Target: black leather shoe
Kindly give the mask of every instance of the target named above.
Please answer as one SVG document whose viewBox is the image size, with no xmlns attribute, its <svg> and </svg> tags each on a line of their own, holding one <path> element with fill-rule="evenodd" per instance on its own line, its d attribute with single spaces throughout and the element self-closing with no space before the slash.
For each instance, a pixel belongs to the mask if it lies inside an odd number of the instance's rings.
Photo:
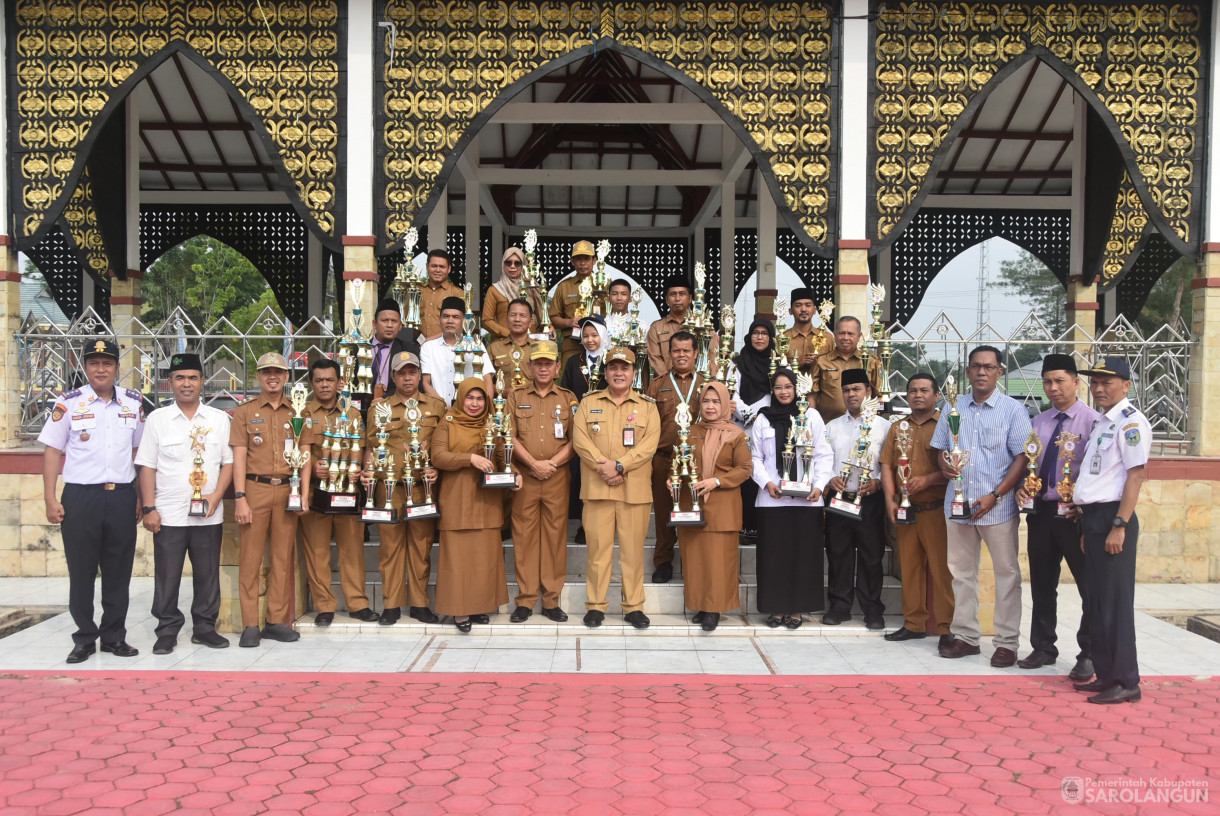
<svg viewBox="0 0 1220 816">
<path fill-rule="evenodd" d="M 491 622 L 488 614 L 484 614 L 469 615 L 469 620 L 473 623 L 483 625 L 487 625 Z"/>
<path fill-rule="evenodd" d="M 261 633 L 257 626 L 249 626 L 244 628 L 239 640 L 239 647 L 249 648 L 258 647 L 261 643 Z"/>
<path fill-rule="evenodd" d="M 624 620 L 635 628 L 640 630 L 647 629 L 650 625 L 650 619 L 640 610 L 636 610 L 625 615 Z"/>
<path fill-rule="evenodd" d="M 589 628 L 596 628 L 600 626 L 604 620 L 605 614 L 598 610 L 588 610 L 584 616 L 583 619 L 584 624 Z"/>
<path fill-rule="evenodd" d="M 926 637 L 926 633 L 909 630 L 905 626 L 893 632 L 888 633 L 882 637 L 889 642 L 898 642 L 916 639 L 922 639 Z"/>
<path fill-rule="evenodd" d="M 1119 685 L 1115 685 L 1098 694 L 1089 698 L 1087 702 L 1099 704 L 1113 704 L 1127 702 L 1138 702 L 1142 697 L 1139 686 L 1128 689 Z"/>
<path fill-rule="evenodd" d="M 509 620 L 513 623 L 518 623 L 526 621 L 532 614 L 532 609 L 522 606 L 517 606 L 511 614 Z"/>
<path fill-rule="evenodd" d="M 1093 663 L 1090 658 L 1080 658 L 1076 662 L 1068 676 L 1070 680 L 1081 683 L 1086 682 L 1093 677 L 1095 671 Z"/>
<path fill-rule="evenodd" d="M 367 607 L 362 609 L 354 611 L 349 611 L 348 615 L 352 618 L 360 621 L 369 623 L 378 622 L 380 618 L 377 612 Z"/>
<path fill-rule="evenodd" d="M 439 616 L 429 608 L 425 607 L 409 607 L 409 617 L 418 620 L 423 623 L 438 623 L 440 620 Z"/>
<path fill-rule="evenodd" d="M 673 578 L 673 568 L 672 563 L 663 563 L 656 568 L 652 576 L 652 583 L 667 583 Z"/>
<path fill-rule="evenodd" d="M 783 617 L 783 625 L 790 630 L 795 630 L 801 627 L 803 623 L 803 614 L 797 614 L 795 615 L 788 615 Z"/>
<path fill-rule="evenodd" d="M 1104 681 L 1096 679 L 1091 681 L 1082 683 L 1073 683 L 1073 687 L 1078 691 L 1095 693 L 1105 691 L 1115 685 L 1114 683 Z"/>
<path fill-rule="evenodd" d="M 944 649 L 951 645 L 954 640 L 954 636 L 950 634 L 945 635 L 940 635 L 938 641 L 938 649 Z"/>
<path fill-rule="evenodd" d="M 472 623 L 470 618 L 465 619 L 467 620 L 459 621 L 455 620 L 455 625 L 458 630 L 464 634 L 470 633 L 472 629 Z"/>
<path fill-rule="evenodd" d="M 1028 656 L 1017 661 L 1017 665 L 1022 669 L 1036 669 L 1044 666 L 1053 664 L 1057 661 L 1057 657 L 1043 650 L 1034 649 Z"/>
<path fill-rule="evenodd" d="M 586 534 L 583 526 L 579 526 L 574 536 L 574 543 L 580 545 L 586 544 Z"/>
<path fill-rule="evenodd" d="M 691 622 L 697 624 L 702 623 L 705 618 L 706 613 L 702 611 L 698 611 L 696 614 L 691 617 Z"/>
<path fill-rule="evenodd" d="M 395 607 L 383 609 L 379 617 L 379 624 L 383 626 L 388 626 L 396 624 L 400 620 L 401 612 L 400 608 Z"/>
<path fill-rule="evenodd" d="M 171 654 L 176 647 L 177 640 L 177 636 L 163 636 L 156 639 L 152 652 L 156 655 L 164 655 Z"/>
<path fill-rule="evenodd" d="M 720 613 L 708 612 L 710 613 L 703 613 L 703 617 L 701 623 L 702 630 L 709 632 L 713 631 L 717 628 L 720 618 Z"/>
<path fill-rule="evenodd" d="M 229 640 L 215 631 L 199 632 L 192 635 L 191 640 L 193 644 L 203 645 L 215 649 L 228 648 L 230 644 Z"/>
<path fill-rule="evenodd" d="M 323 628 L 328 627 L 333 623 L 334 617 L 334 612 L 320 612 L 315 616 L 314 625 Z"/>
<path fill-rule="evenodd" d="M 838 625 L 844 622 L 851 620 L 851 615 L 847 613 L 832 611 L 827 611 L 820 620 L 823 625 Z"/>
<path fill-rule="evenodd" d="M 96 652 L 96 646 L 93 642 L 86 644 L 76 644 L 66 659 L 66 663 L 73 664 L 81 663 L 86 660 Z"/>
<path fill-rule="evenodd" d="M 557 622 L 565 622 L 568 620 L 568 616 L 561 607 L 549 608 L 542 607 L 541 614 L 551 620 Z"/>
<path fill-rule="evenodd" d="M 133 657 L 139 654 L 139 650 L 131 646 L 124 641 L 120 641 L 115 643 L 102 643 L 100 647 L 101 651 L 113 654 L 119 657 Z"/>
<path fill-rule="evenodd" d="M 297 642 L 300 638 L 300 634 L 287 624 L 277 623 L 265 625 L 261 633 L 261 637 L 282 642 Z"/>
<path fill-rule="evenodd" d="M 866 628 L 870 630 L 881 630 L 885 628 L 885 623 L 883 617 L 879 616 L 872 617 L 866 616 L 865 621 Z"/>
</svg>

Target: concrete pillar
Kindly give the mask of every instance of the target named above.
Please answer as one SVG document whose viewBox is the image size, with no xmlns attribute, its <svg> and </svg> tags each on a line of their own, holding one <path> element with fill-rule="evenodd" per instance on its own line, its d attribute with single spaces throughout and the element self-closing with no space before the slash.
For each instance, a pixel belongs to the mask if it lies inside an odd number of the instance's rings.
<svg viewBox="0 0 1220 816">
<path fill-rule="evenodd" d="M 4 400 L 0 414 L 0 447 L 10 448 L 19 446 L 22 386 L 19 374 L 19 353 L 15 335 L 20 326 L 21 316 L 20 290 L 22 277 L 18 264 L 18 256 L 9 236 L 0 234 L 0 306 L 3 324 L 0 328 L 0 399 Z"/>
<path fill-rule="evenodd" d="M 439 199 L 427 220 L 428 236 L 428 245 L 424 250 L 429 251 L 435 249 L 447 249 L 448 215 L 448 187 L 446 186 L 441 192 Z"/>
<path fill-rule="evenodd" d="M 149 342 L 136 341 L 133 321 L 140 318 L 143 304 L 141 291 L 143 272 L 140 267 L 139 216 L 140 212 L 139 175 L 140 140 L 139 131 L 139 109 L 137 97 L 131 94 L 124 103 L 125 127 L 125 215 L 127 228 L 126 241 L 126 280 L 112 278 L 110 299 L 111 315 L 110 324 L 118 336 L 120 351 L 120 382 L 123 386 L 152 394 L 154 390 L 156 374 Z M 91 299 L 84 305 L 93 305 Z"/>
<path fill-rule="evenodd" d="M 1068 278 L 1066 316 L 1069 333 L 1070 351 L 1087 354 L 1089 342 L 1096 334 L 1098 326 L 1098 316 L 1101 308 L 1097 284 L 1085 285 L 1081 276 L 1074 274 Z"/>
<path fill-rule="evenodd" d="M 484 274 L 490 274 L 494 279 L 500 267 L 497 259 L 493 257 L 491 268 L 483 271 L 480 266 L 480 192 L 478 178 L 473 174 L 465 179 L 465 213 L 464 211 L 466 281 L 472 285 L 473 302 L 477 307 L 481 307 Z M 477 138 L 471 147 L 477 157 Z"/>
<path fill-rule="evenodd" d="M 736 221 L 735 200 L 735 183 L 727 183 L 721 186 L 721 234 L 720 303 L 735 303 L 734 289 L 735 269 L 735 225 Z M 719 304 L 711 304 L 715 308 L 719 309 Z"/>
<path fill-rule="evenodd" d="M 366 333 L 371 333 L 372 329 L 373 312 L 377 299 L 377 282 L 378 276 L 375 252 L 376 239 L 372 236 L 349 236 L 343 236 L 344 258 L 343 279 L 346 293 L 348 281 L 361 280 L 366 281 L 360 303 Z M 342 327 L 336 327 L 337 333 L 345 330 L 350 323 L 356 305 L 345 293 L 344 298 L 344 323 Z"/>
<path fill-rule="evenodd" d="M 834 278 L 835 308 L 834 320 L 844 316 L 852 316 L 858 318 L 863 326 L 869 321 L 868 296 L 868 287 L 871 281 L 868 262 L 869 240 L 846 240 L 840 239 L 839 244 L 837 270 Z"/>
<path fill-rule="evenodd" d="M 1220 456 L 1220 434 L 1216 433 L 1220 417 L 1220 243 L 1206 243 L 1195 279 L 1192 283 L 1192 336 L 1198 344 L 1190 356 L 1189 373 L 1188 435 L 1193 439 L 1193 453 L 1202 456 Z"/>
<path fill-rule="evenodd" d="M 756 316 L 767 315 L 774 319 L 774 301 L 778 295 L 776 277 L 777 249 L 777 207 L 769 189 L 762 178 L 762 174 L 756 174 L 757 181 L 758 221 L 758 252 L 755 294 L 755 308 Z M 738 322 L 748 324 L 743 315 L 738 317 Z"/>
</svg>

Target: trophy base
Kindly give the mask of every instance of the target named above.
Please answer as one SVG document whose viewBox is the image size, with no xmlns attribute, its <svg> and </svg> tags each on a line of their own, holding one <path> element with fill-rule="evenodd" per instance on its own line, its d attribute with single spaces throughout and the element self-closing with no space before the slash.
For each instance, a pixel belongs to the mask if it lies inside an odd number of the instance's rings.
<svg viewBox="0 0 1220 816">
<path fill-rule="evenodd" d="M 812 483 L 786 480 L 781 480 L 779 486 L 781 495 L 798 498 L 808 498 L 812 492 Z"/>
<path fill-rule="evenodd" d="M 361 517 L 361 521 L 368 524 L 387 523 L 397 523 L 399 520 L 397 510 L 390 508 L 369 508 L 367 507 L 362 510 Z"/>
<path fill-rule="evenodd" d="M 287 510 L 291 512 L 301 511 L 303 507 L 302 497 L 298 494 L 294 495 L 290 495 L 287 504 Z"/>
<path fill-rule="evenodd" d="M 1057 508 L 1056 517 L 1062 520 L 1075 521 L 1075 506 L 1069 502 L 1057 502 Z"/>
<path fill-rule="evenodd" d="M 188 517 L 206 517 L 208 514 L 209 504 L 206 499 L 192 499 L 189 504 Z"/>
<path fill-rule="evenodd" d="M 358 497 L 357 493 L 333 493 L 317 489 L 313 491 L 311 502 L 311 508 L 319 512 L 329 514 L 346 514 L 353 515 L 359 512 L 357 505 Z"/>
<path fill-rule="evenodd" d="M 862 505 L 856 503 L 839 497 L 835 497 L 830 500 L 827 506 L 827 510 L 841 516 L 855 520 L 860 520 L 862 517 Z"/>
<path fill-rule="evenodd" d="M 486 488 L 515 488 L 516 484 L 516 473 L 510 473 L 498 472 L 496 473 L 484 473 L 482 480 L 482 486 Z"/>
<path fill-rule="evenodd" d="M 435 503 L 429 503 L 427 504 L 405 505 L 402 509 L 402 515 L 405 520 L 409 521 L 439 518 L 440 514 Z"/>
<path fill-rule="evenodd" d="M 899 525 L 912 525 L 916 523 L 916 514 L 913 508 L 898 506 L 896 513 L 895 523 Z"/>
<path fill-rule="evenodd" d="M 706 522 L 704 521 L 702 511 L 672 511 L 670 515 L 668 526 L 672 527 L 689 526 L 705 526 Z"/>
<path fill-rule="evenodd" d="M 1036 514 L 1036 509 L 1034 500 L 1030 498 L 1023 501 L 1018 501 L 1018 507 L 1020 514 L 1027 515 Z"/>
<path fill-rule="evenodd" d="M 951 504 L 951 510 L 949 518 L 954 519 L 968 519 L 972 517 L 972 512 L 969 503 L 965 502 L 953 501 Z"/>
</svg>

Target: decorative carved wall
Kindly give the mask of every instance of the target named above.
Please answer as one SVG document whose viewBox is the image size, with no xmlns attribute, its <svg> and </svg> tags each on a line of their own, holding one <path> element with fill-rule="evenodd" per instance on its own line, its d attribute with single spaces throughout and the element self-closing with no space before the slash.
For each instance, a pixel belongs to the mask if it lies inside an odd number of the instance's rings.
<svg viewBox="0 0 1220 816">
<path fill-rule="evenodd" d="M 450 3 L 379 0 L 374 13 L 397 26 L 393 62 L 388 60 L 389 32 L 383 28 L 377 54 L 381 172 L 376 192 L 385 245 L 396 243 L 431 207 L 462 150 L 494 107 L 539 75 L 599 48 L 612 48 L 678 78 L 693 93 L 727 115 L 730 123 L 754 150 L 785 202 L 784 218 L 812 244 L 823 247 L 831 242 L 832 157 L 831 38 L 833 2 L 540 2 Z"/>
<path fill-rule="evenodd" d="M 284 179 L 294 184 L 304 208 L 325 235 L 334 236 L 340 212 L 338 190 L 342 59 L 340 28 L 347 6 L 334 0 L 295 0 L 259 4 L 234 0 L 17 0 L 9 3 L 10 103 L 14 105 L 9 139 L 17 178 L 12 195 L 19 241 L 36 239 L 48 228 L 74 182 L 82 150 L 88 150 L 100 115 L 116 107 L 118 100 L 153 67 L 153 58 L 175 49 L 202 59 L 226 88 L 235 88 L 247 114 L 262 121 L 267 150 L 282 163 Z"/>
<path fill-rule="evenodd" d="M 102 234 L 98 224 L 98 213 L 94 203 L 92 182 L 87 168 L 82 174 L 68 203 L 63 212 L 63 219 L 84 263 L 87 270 L 95 279 L 104 280 L 108 277 L 109 263 Z"/>
<path fill-rule="evenodd" d="M 1138 185 L 1152 203 L 1151 216 L 1159 228 L 1182 253 L 1198 245 L 1204 141 L 1195 134 L 1205 106 L 1203 5 L 1197 2 L 1120 4 L 1045 2 L 978 2 L 942 3 L 927 0 L 887 1 L 876 17 L 873 169 L 871 207 L 875 242 L 888 243 L 896 227 L 907 217 L 940 149 L 964 111 L 998 72 L 1013 61 L 1035 55 L 1064 71 L 1076 89 L 1105 107 L 1107 127 L 1139 174 Z"/>
</svg>

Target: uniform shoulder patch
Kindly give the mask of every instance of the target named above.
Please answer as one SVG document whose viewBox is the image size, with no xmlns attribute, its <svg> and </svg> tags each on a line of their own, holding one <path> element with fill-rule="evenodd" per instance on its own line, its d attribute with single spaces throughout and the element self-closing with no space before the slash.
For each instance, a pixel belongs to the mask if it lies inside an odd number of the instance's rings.
<svg viewBox="0 0 1220 816">
<path fill-rule="evenodd" d="M 81 389 L 76 389 L 66 392 L 62 395 L 62 399 L 69 400 L 78 397 L 82 393 Z"/>
<path fill-rule="evenodd" d="M 647 402 L 655 405 L 657 400 L 649 396 L 641 393 L 641 398 Z"/>
<path fill-rule="evenodd" d="M 1127 430 L 1124 434 L 1125 442 L 1130 446 L 1136 446 L 1140 443 L 1141 437 L 1138 428 Z"/>
<path fill-rule="evenodd" d="M 1123 409 L 1121 413 L 1125 417 L 1129 417 L 1136 413 L 1137 409 L 1133 405 L 1129 405 L 1127 408 Z"/>
<path fill-rule="evenodd" d="M 60 402 L 56 402 L 53 408 L 51 416 L 52 421 L 57 422 L 61 420 L 66 413 L 66 406 Z"/>
</svg>

